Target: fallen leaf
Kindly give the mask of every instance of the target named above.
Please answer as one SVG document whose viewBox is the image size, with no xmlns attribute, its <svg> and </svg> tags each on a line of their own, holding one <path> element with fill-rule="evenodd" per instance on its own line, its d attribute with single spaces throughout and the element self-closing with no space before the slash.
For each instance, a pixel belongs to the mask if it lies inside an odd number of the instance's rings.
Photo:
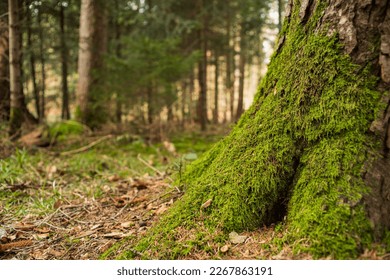
<svg viewBox="0 0 390 280">
<path fill-rule="evenodd" d="M 40 240 L 48 238 L 50 234 L 48 233 L 45 233 L 41 234 L 33 234 L 33 236 L 36 240 Z"/>
<path fill-rule="evenodd" d="M 55 257 L 59 258 L 60 257 L 65 253 L 58 251 L 57 251 L 51 248 L 50 247 L 47 253 L 54 256 Z"/>
<path fill-rule="evenodd" d="M 167 211 L 168 209 L 169 208 L 165 205 L 163 205 L 155 212 L 157 216 L 158 215 L 159 215 Z"/>
<path fill-rule="evenodd" d="M 112 182 L 116 182 L 120 180 L 121 178 L 116 174 L 113 175 L 109 177 L 108 178 L 109 181 Z"/>
<path fill-rule="evenodd" d="M 211 204 L 212 203 L 212 199 L 207 200 L 204 204 L 202 204 L 201 208 L 203 209 L 208 208 Z"/>
<path fill-rule="evenodd" d="M 226 253 L 229 249 L 229 246 L 228 245 L 224 245 L 220 250 L 222 253 Z"/>
<path fill-rule="evenodd" d="M 247 238 L 247 236 L 239 235 L 239 234 L 235 232 L 231 232 L 229 235 L 229 240 L 234 244 L 240 244 L 244 243 Z"/>
<path fill-rule="evenodd" d="M 133 224 L 134 226 L 134 222 L 128 221 L 129 222 L 125 222 L 121 223 L 121 227 L 126 228 L 130 228 Z"/>
<path fill-rule="evenodd" d="M 91 230 L 89 231 L 83 232 L 79 234 L 76 238 L 80 238 L 84 237 L 89 236 L 95 233 L 95 231 Z"/>
</svg>

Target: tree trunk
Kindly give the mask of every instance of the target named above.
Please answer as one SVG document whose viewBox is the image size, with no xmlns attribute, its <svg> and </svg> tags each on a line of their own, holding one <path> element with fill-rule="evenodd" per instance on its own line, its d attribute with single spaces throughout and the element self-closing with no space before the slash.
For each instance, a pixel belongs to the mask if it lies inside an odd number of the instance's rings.
<svg viewBox="0 0 390 280">
<path fill-rule="evenodd" d="M 236 121 L 240 118 L 244 111 L 244 89 L 245 77 L 246 55 L 246 50 L 245 37 L 246 35 L 243 29 L 243 24 L 241 24 L 240 39 L 240 48 L 239 69 L 239 80 L 238 99 L 236 117 Z"/>
<path fill-rule="evenodd" d="M 31 3 L 31 1 L 26 1 L 26 9 L 27 31 L 27 46 L 29 53 L 30 66 L 32 86 L 33 86 L 33 93 L 35 104 L 35 108 L 38 119 L 38 121 L 42 119 L 41 115 L 40 104 L 40 96 L 39 91 L 36 80 L 36 79 L 35 56 L 33 48 L 32 39 L 32 30 L 31 26 L 32 24 L 30 7 Z"/>
<path fill-rule="evenodd" d="M 279 223 L 284 226 L 283 237 L 274 237 L 276 244 L 285 244 L 294 251 L 307 252 L 316 257 L 329 257 L 339 259 L 355 258 L 371 247 L 373 242 L 381 242 L 389 251 L 390 211 L 390 103 L 388 95 L 390 88 L 390 4 L 388 0 L 314 0 L 294 1 L 290 0 L 286 12 L 285 25 L 266 75 L 260 85 L 253 104 L 244 114 L 230 134 L 189 167 L 181 177 L 181 184 L 185 189 L 185 194 L 158 225 L 160 230 L 151 231 L 150 236 L 141 241 L 143 248 L 154 251 L 145 242 L 164 244 L 165 248 L 175 252 L 186 251 L 185 245 L 196 243 L 195 249 L 202 245 L 192 232 L 187 235 L 183 234 L 184 227 L 190 230 L 203 228 L 212 233 L 222 229 L 226 232 L 258 229 L 266 225 Z M 181 236 L 189 236 L 186 241 L 177 242 L 173 233 L 179 225 Z M 212 201 L 208 206 L 204 207 L 205 201 Z M 165 254 L 158 248 L 158 254 Z"/>
<path fill-rule="evenodd" d="M 231 32 L 232 27 L 231 18 L 230 5 L 230 1 L 227 1 L 228 8 L 227 23 L 227 39 L 228 43 L 227 45 L 228 47 L 226 55 L 226 94 L 229 95 L 230 104 L 230 118 L 232 122 L 234 119 L 234 61 L 233 48 L 234 48 L 231 44 L 232 37 L 231 39 L 232 30 Z"/>
<path fill-rule="evenodd" d="M 39 99 L 40 99 L 40 121 L 43 121 L 45 118 L 45 109 L 46 105 L 45 105 L 46 80 L 45 60 L 44 45 L 44 40 L 42 22 L 42 8 L 41 5 L 38 9 L 38 19 L 39 41 L 39 53 L 41 65 L 41 95 Z"/>
<path fill-rule="evenodd" d="M 279 0 L 277 1 L 278 5 L 278 29 L 280 33 L 282 28 L 283 19 L 282 15 L 283 7 L 284 6 L 283 3 L 284 0 Z"/>
<path fill-rule="evenodd" d="M 214 91 L 215 89 L 214 96 L 214 105 L 213 118 L 213 122 L 216 124 L 218 124 L 219 120 L 219 57 L 217 51 L 215 54 L 215 80 Z"/>
<path fill-rule="evenodd" d="M 118 18 L 115 23 L 115 32 L 116 48 L 115 52 L 117 57 L 120 58 L 122 57 L 121 36 L 121 28 L 120 21 Z M 115 107 L 115 117 L 117 124 L 121 125 L 122 121 L 122 117 L 123 111 L 122 113 L 123 104 L 122 106 L 123 101 L 120 94 L 118 93 L 116 94 Z M 119 13 L 120 9 L 119 5 L 118 0 L 116 0 L 115 3 L 115 8 L 117 13 Z"/>
<path fill-rule="evenodd" d="M 102 80 L 98 77 L 104 66 L 103 57 L 107 50 L 107 13 L 104 1 L 81 0 L 80 28 L 79 55 L 78 67 L 79 79 L 77 87 L 77 118 L 82 122 L 92 127 L 98 126 L 105 120 L 104 97 L 101 87 Z"/>
<path fill-rule="evenodd" d="M 66 43 L 65 20 L 65 9 L 62 3 L 60 2 L 59 20 L 60 26 L 60 37 L 61 59 L 61 73 L 62 81 L 61 79 L 62 89 L 62 105 L 61 116 L 63 120 L 70 120 L 69 98 L 68 79 L 67 81 L 68 75 L 68 48 Z"/>
<path fill-rule="evenodd" d="M 10 113 L 10 94 L 9 73 L 9 55 L 8 32 L 8 25 L 0 19 L 0 123 L 7 122 L 9 121 Z"/>
<path fill-rule="evenodd" d="M 10 69 L 10 82 L 11 104 L 10 129 L 10 136 L 14 137 L 18 137 L 21 133 L 21 128 L 23 120 L 24 96 L 22 91 L 21 68 L 21 58 L 20 41 L 21 37 L 20 34 L 19 5 L 19 1 L 8 0 L 9 14 L 9 41 Z"/>
<path fill-rule="evenodd" d="M 200 124 L 202 131 L 206 131 L 208 119 L 207 116 L 207 40 L 206 36 L 207 24 L 207 20 L 203 14 L 202 19 L 202 26 L 199 32 L 199 45 L 202 55 L 202 57 L 199 63 L 198 71 L 199 93 L 199 97 L 197 106 L 198 120 Z M 204 6 L 203 0 L 199 0 L 199 10 L 203 12 Z"/>
</svg>

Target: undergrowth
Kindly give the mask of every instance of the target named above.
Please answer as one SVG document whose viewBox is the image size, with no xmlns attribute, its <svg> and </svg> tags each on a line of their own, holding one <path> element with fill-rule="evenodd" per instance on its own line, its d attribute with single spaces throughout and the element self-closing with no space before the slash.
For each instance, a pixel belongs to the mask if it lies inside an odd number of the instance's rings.
<svg viewBox="0 0 390 280">
<path fill-rule="evenodd" d="M 298 10 L 293 11 L 291 21 L 282 29 L 288 34 L 280 52 L 273 56 L 266 76 L 261 82 L 253 105 L 245 114 L 230 134 L 189 167 L 179 181 L 186 193 L 148 234 L 131 247 L 148 258 L 179 258 L 184 256 L 195 246 L 207 246 L 208 239 L 216 230 L 223 235 L 231 231 L 250 230 L 286 220 L 284 237 L 274 241 L 293 245 L 295 252 L 309 252 L 316 257 L 330 256 L 337 259 L 354 258 L 372 242 L 372 231 L 361 202 L 362 197 L 368 190 L 361 178 L 362 165 L 367 159 L 367 151 L 375 146 L 375 139 L 370 137 L 367 132 L 379 109 L 380 93 L 375 90 L 377 79 L 371 75 L 369 66 L 363 68 L 352 63 L 349 57 L 343 54 L 336 35 L 329 36 L 313 31 L 323 8 L 320 4 L 314 14 L 304 27 L 299 21 Z M 196 228 L 204 230 L 204 236 L 179 239 L 177 235 L 179 227 L 191 231 Z M 133 258 L 131 251 L 122 254 L 119 258 Z M 213 201 L 209 207 L 201 207 L 208 200 Z"/>
</svg>

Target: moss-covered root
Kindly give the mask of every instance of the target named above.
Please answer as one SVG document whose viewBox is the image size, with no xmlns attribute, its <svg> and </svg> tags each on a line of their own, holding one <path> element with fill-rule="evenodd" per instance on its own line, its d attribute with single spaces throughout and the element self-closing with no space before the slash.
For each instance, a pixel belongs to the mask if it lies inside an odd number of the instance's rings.
<svg viewBox="0 0 390 280">
<path fill-rule="evenodd" d="M 225 231 L 252 229 L 261 225 L 279 221 L 286 215 L 288 234 L 285 239 L 297 249 L 310 251 L 317 257 L 330 255 L 336 258 L 354 258 L 364 246 L 370 243 L 371 229 L 360 201 L 362 196 L 367 190 L 360 176 L 361 169 L 367 158 L 367 151 L 375 142 L 366 133 L 378 109 L 380 93 L 375 90 L 376 80 L 367 69 L 361 69 L 342 53 L 336 38 L 314 32 L 314 26 L 321 12 L 321 5 L 304 28 L 293 15 L 290 22 L 282 29 L 288 34 L 280 51 L 273 58 L 266 76 L 262 81 L 253 105 L 241 119 L 230 135 L 223 140 L 188 168 L 181 181 L 185 189 L 185 194 L 153 230 L 138 243 L 137 250 L 151 253 L 154 257 L 175 258 L 186 251 L 194 243 L 205 242 L 205 238 L 190 236 L 184 238 L 177 235 L 177 228 L 195 229 L 199 227 L 211 232 L 220 228 Z M 203 204 L 212 201 L 209 206 Z"/>
</svg>

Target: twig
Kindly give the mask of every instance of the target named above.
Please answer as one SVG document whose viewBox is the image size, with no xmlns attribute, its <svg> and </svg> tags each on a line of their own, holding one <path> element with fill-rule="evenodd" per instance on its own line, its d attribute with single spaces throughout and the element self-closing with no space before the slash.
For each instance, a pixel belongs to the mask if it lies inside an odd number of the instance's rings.
<svg viewBox="0 0 390 280">
<path fill-rule="evenodd" d="M 113 137 L 112 135 L 107 135 L 85 146 L 78 149 L 73 150 L 65 152 L 61 152 L 60 155 L 60 156 L 64 156 L 71 155 L 87 151 L 88 150 L 93 147 L 102 142 Z"/>
<path fill-rule="evenodd" d="M 163 173 L 154 167 L 149 164 L 144 160 L 141 158 L 140 154 L 138 154 L 137 159 L 142 163 L 154 171 L 160 176 L 164 176 L 164 173 Z"/>
</svg>

